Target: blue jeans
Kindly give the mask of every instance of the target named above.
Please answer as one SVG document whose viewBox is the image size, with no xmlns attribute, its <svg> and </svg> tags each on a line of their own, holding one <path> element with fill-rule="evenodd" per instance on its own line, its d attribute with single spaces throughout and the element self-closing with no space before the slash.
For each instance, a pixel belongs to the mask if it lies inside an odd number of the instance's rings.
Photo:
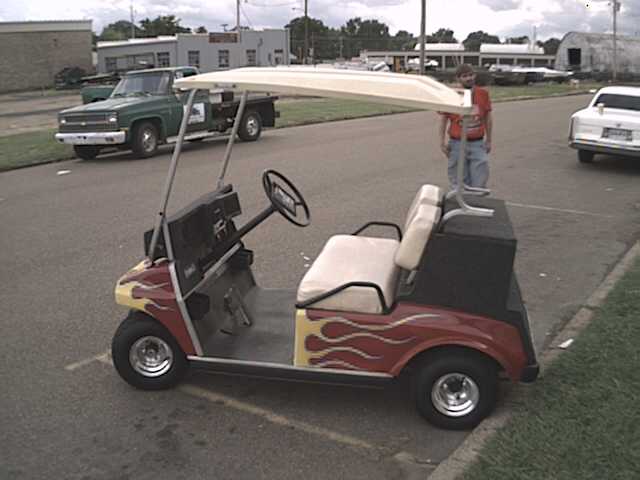
<svg viewBox="0 0 640 480">
<path fill-rule="evenodd" d="M 466 157 L 464 168 L 464 182 L 467 186 L 485 188 L 487 184 L 489 176 L 489 170 L 488 157 L 483 140 L 478 140 L 474 141 L 467 141 Z M 451 187 L 454 188 L 457 184 L 457 164 L 460 153 L 460 140 L 450 139 L 449 143 L 448 176 Z"/>
</svg>

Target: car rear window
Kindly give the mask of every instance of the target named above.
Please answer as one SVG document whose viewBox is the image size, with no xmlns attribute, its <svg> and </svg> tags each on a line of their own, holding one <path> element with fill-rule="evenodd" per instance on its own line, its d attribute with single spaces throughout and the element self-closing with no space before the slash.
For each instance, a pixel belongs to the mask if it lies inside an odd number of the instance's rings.
<svg viewBox="0 0 640 480">
<path fill-rule="evenodd" d="M 629 110 L 640 111 L 640 96 L 636 96 L 615 94 L 605 94 L 598 95 L 597 101 L 593 104 L 596 106 L 601 103 L 608 108 L 612 108 Z"/>
</svg>

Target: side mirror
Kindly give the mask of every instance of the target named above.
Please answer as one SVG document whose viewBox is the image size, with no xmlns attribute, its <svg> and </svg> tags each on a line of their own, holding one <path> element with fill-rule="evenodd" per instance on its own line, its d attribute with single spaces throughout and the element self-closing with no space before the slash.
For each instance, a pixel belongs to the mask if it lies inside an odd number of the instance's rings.
<svg viewBox="0 0 640 480">
<path fill-rule="evenodd" d="M 599 103 L 596 105 L 598 109 L 598 113 L 603 116 L 605 104 L 603 103 Z"/>
</svg>

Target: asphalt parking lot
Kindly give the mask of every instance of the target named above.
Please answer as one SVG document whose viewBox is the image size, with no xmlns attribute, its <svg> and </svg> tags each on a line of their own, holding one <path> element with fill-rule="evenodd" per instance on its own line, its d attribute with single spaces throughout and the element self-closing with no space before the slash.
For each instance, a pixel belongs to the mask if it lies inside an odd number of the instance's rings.
<svg viewBox="0 0 640 480">
<path fill-rule="evenodd" d="M 0 173 L 0 242 L 2 319 L 0 393 L 0 478 L 128 479 L 381 478 L 424 478 L 463 441 L 466 433 L 441 431 L 426 424 L 416 413 L 404 383 L 382 391 L 289 383 L 195 373 L 178 389 L 161 393 L 137 392 L 120 380 L 104 355 L 124 311 L 112 301 L 115 280 L 142 257 L 142 232 L 152 225 L 170 156 L 166 148 L 156 158 L 134 161 L 128 152 L 86 162 L 72 161 Z M 589 95 L 496 104 L 491 183 L 494 197 L 506 199 L 519 242 L 516 269 L 530 314 L 537 350 L 542 349 L 555 330 L 577 310 L 640 233 L 640 161 L 603 156 L 592 165 L 580 165 L 566 141 L 569 114 L 587 104 Z M 415 113 L 270 131 L 258 143 L 237 145 L 227 177 L 240 193 L 244 222 L 266 205 L 259 174 L 266 168 L 278 169 L 294 181 L 309 202 L 313 224 L 302 230 L 274 216 L 249 235 L 245 243 L 256 251 L 255 275 L 261 286 L 295 287 L 305 271 L 304 255 L 313 258 L 331 234 L 350 231 L 372 219 L 401 222 L 418 186 L 424 183 L 446 184 L 446 164 L 437 147 L 435 113 Z M 170 208 L 175 209 L 214 187 L 224 150 L 224 142 L 212 141 L 186 146 Z"/>
</svg>

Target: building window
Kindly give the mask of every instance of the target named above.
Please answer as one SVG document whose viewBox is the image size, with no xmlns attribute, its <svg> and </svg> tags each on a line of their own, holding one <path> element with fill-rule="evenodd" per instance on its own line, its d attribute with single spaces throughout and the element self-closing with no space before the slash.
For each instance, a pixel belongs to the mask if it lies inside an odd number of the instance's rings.
<svg viewBox="0 0 640 480">
<path fill-rule="evenodd" d="M 256 64 L 256 51 L 257 50 L 253 49 L 246 50 L 247 66 L 255 66 Z"/>
<path fill-rule="evenodd" d="M 274 52 L 274 56 L 275 64 L 278 65 L 283 64 L 284 62 L 284 54 L 282 49 L 275 49 Z"/>
<path fill-rule="evenodd" d="M 229 68 L 230 64 L 229 59 L 229 50 L 219 50 L 218 53 L 218 64 L 219 68 Z"/>
<path fill-rule="evenodd" d="M 198 68 L 200 67 L 200 52 L 198 51 L 188 51 L 188 65 L 191 66 Z"/>
<path fill-rule="evenodd" d="M 113 72 L 117 70 L 117 57 L 106 57 L 105 60 L 105 64 L 106 72 Z"/>
<path fill-rule="evenodd" d="M 170 65 L 170 56 L 169 52 L 158 52 L 157 55 L 157 67 L 169 67 Z"/>
</svg>

